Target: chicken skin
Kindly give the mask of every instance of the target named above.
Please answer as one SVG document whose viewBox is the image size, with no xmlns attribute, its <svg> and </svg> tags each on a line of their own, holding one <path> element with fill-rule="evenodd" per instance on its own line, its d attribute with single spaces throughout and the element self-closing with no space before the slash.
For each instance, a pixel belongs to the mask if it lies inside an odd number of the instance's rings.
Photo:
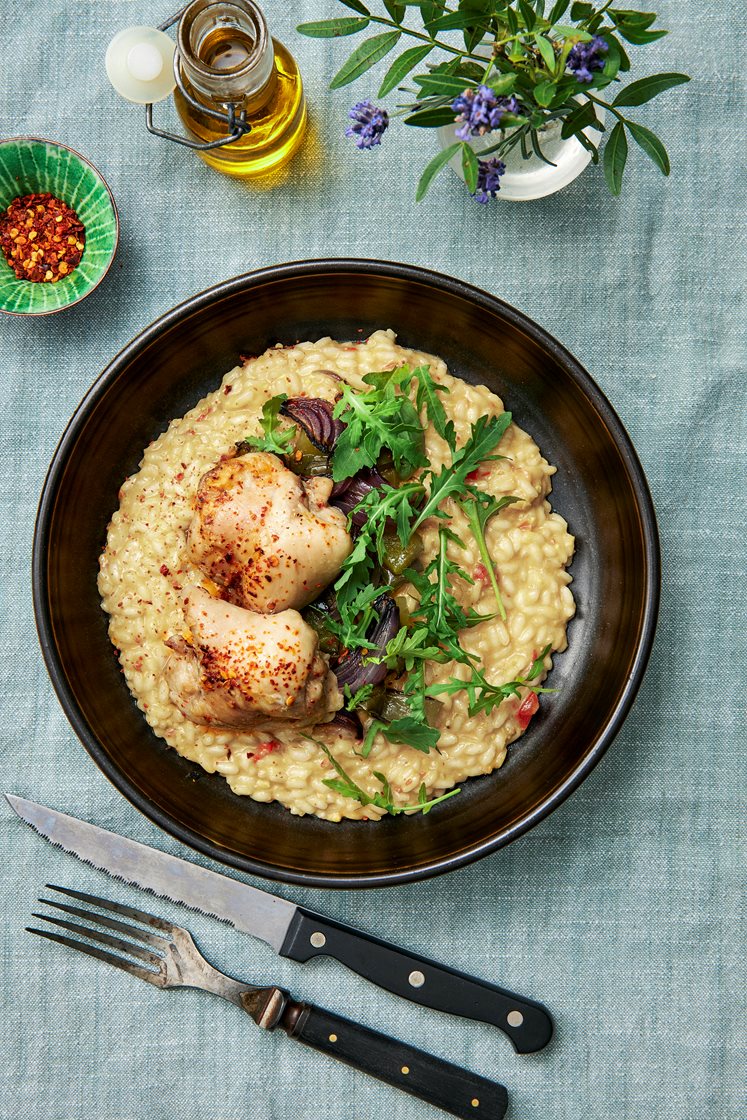
<svg viewBox="0 0 747 1120">
<path fill-rule="evenodd" d="M 188 531 L 188 548 L 192 561 L 220 587 L 226 600 L 250 610 L 270 614 L 291 608 L 298 609 L 312 601 L 333 581 L 353 546 L 346 528 L 346 517 L 341 511 L 327 505 L 333 484 L 329 478 L 299 479 L 271 453 L 254 452 L 222 461 L 203 476 L 198 487 L 194 515 Z"/>
<path fill-rule="evenodd" d="M 293 609 L 270 615 L 256 613 L 213 597 L 202 587 L 189 587 L 183 601 L 188 637 L 170 639 L 167 644 L 173 651 L 166 664 L 165 675 L 172 701 L 190 721 L 203 725 L 251 730 L 282 721 L 295 726 L 307 726 L 327 720 L 342 703 L 335 679 L 317 648 L 318 636 Z"/>
</svg>

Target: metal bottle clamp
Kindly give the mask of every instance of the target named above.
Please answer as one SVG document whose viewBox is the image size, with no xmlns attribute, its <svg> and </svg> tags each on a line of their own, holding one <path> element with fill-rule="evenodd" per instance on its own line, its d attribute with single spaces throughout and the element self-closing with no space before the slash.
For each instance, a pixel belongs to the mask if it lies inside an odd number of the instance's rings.
<svg viewBox="0 0 747 1120">
<path fill-rule="evenodd" d="M 185 87 L 180 71 L 178 46 L 176 46 L 173 61 L 174 77 L 181 94 L 190 106 L 198 111 L 226 124 L 229 131 L 227 136 L 211 142 L 199 142 L 183 136 L 156 128 L 153 124 L 153 103 L 145 104 L 146 114 L 146 127 L 150 133 L 195 150 L 205 151 L 228 145 L 234 142 L 250 132 L 252 125 L 246 121 L 245 110 L 236 111 L 236 104 L 225 102 L 226 112 L 211 109 L 191 96 Z M 187 4 L 157 28 L 164 32 L 179 20 L 190 5 Z"/>
</svg>

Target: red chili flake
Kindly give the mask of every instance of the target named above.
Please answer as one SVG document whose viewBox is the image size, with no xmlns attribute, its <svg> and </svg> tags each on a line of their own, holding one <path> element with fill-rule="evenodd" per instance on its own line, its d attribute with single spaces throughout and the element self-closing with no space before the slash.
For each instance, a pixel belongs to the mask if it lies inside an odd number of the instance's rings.
<svg viewBox="0 0 747 1120">
<path fill-rule="evenodd" d="M 478 563 L 475 567 L 472 574 L 474 579 L 480 582 L 485 583 L 490 582 L 490 577 L 486 566 L 482 563 Z"/>
<path fill-rule="evenodd" d="M 162 575 L 166 577 L 170 576 L 170 570 L 166 564 L 162 564 L 159 570 Z"/>
<path fill-rule="evenodd" d="M 466 475 L 466 481 L 472 483 L 486 477 L 490 473 L 490 469 L 483 466 L 480 466 Z"/>
<path fill-rule="evenodd" d="M 280 748 L 282 743 L 274 739 L 270 739 L 257 745 L 251 752 L 247 752 L 247 757 L 251 758 L 255 762 Z"/>
<path fill-rule="evenodd" d="M 85 246 L 85 230 L 76 213 L 64 202 L 49 193 L 36 193 L 15 198 L 0 216 L 0 246 L 9 265 L 18 279 L 34 282 L 56 282 L 68 275 L 79 265 Z"/>
<path fill-rule="evenodd" d="M 520 705 L 517 711 L 517 722 L 522 729 L 526 729 L 530 721 L 539 708 L 539 701 L 536 693 L 530 692 Z"/>
<path fill-rule="evenodd" d="M 228 395 L 232 392 L 233 386 L 229 384 L 224 389 L 224 395 Z"/>
</svg>

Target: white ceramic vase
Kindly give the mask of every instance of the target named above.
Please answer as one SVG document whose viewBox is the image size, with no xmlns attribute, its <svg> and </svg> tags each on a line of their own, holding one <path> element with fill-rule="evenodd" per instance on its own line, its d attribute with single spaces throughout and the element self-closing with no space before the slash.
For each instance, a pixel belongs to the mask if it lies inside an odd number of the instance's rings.
<svg viewBox="0 0 747 1120">
<path fill-rule="evenodd" d="M 590 162 L 591 155 L 575 137 L 561 139 L 562 121 L 553 121 L 542 131 L 540 143 L 544 154 L 555 166 L 545 163 L 532 152 L 529 159 L 523 159 L 519 144 L 502 158 L 506 166 L 496 198 L 508 201 L 530 201 L 551 195 L 561 190 L 577 178 Z M 444 150 L 460 138 L 456 136 L 459 123 L 443 126 L 436 131 L 439 143 Z M 469 142 L 477 154 L 496 143 L 499 134 L 495 133 L 472 137 Z M 449 163 L 459 178 L 464 179 L 460 155 L 458 151 Z M 590 126 L 583 134 L 597 143 L 601 133 Z M 603 124 L 605 111 L 597 107 L 597 116 Z"/>
</svg>

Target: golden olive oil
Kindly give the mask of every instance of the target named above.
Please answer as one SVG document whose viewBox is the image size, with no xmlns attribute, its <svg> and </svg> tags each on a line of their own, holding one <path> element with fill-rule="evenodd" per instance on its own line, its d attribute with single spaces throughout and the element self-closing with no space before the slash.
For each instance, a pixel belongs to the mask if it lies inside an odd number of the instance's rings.
<svg viewBox="0 0 747 1120">
<path fill-rule="evenodd" d="M 241 105 L 252 129 L 240 139 L 226 146 L 198 153 L 207 164 L 219 171 L 237 177 L 262 176 L 279 169 L 289 161 L 300 145 L 305 129 L 307 118 L 302 82 L 298 68 L 290 52 L 277 40 L 271 39 L 275 63 L 267 83 L 257 92 L 246 97 Z M 239 28 L 218 27 L 203 39 L 199 49 L 199 59 L 214 72 L 218 82 L 221 72 L 227 76 L 240 70 L 251 57 L 255 45 L 251 37 Z M 177 88 L 174 94 L 177 109 L 182 120 L 191 133 L 202 142 L 210 142 L 226 135 L 226 125 L 190 104 Z M 206 99 L 199 94 L 183 73 L 184 83 L 189 95 L 206 105 Z M 222 108 L 213 98 L 209 108 Z"/>
</svg>

